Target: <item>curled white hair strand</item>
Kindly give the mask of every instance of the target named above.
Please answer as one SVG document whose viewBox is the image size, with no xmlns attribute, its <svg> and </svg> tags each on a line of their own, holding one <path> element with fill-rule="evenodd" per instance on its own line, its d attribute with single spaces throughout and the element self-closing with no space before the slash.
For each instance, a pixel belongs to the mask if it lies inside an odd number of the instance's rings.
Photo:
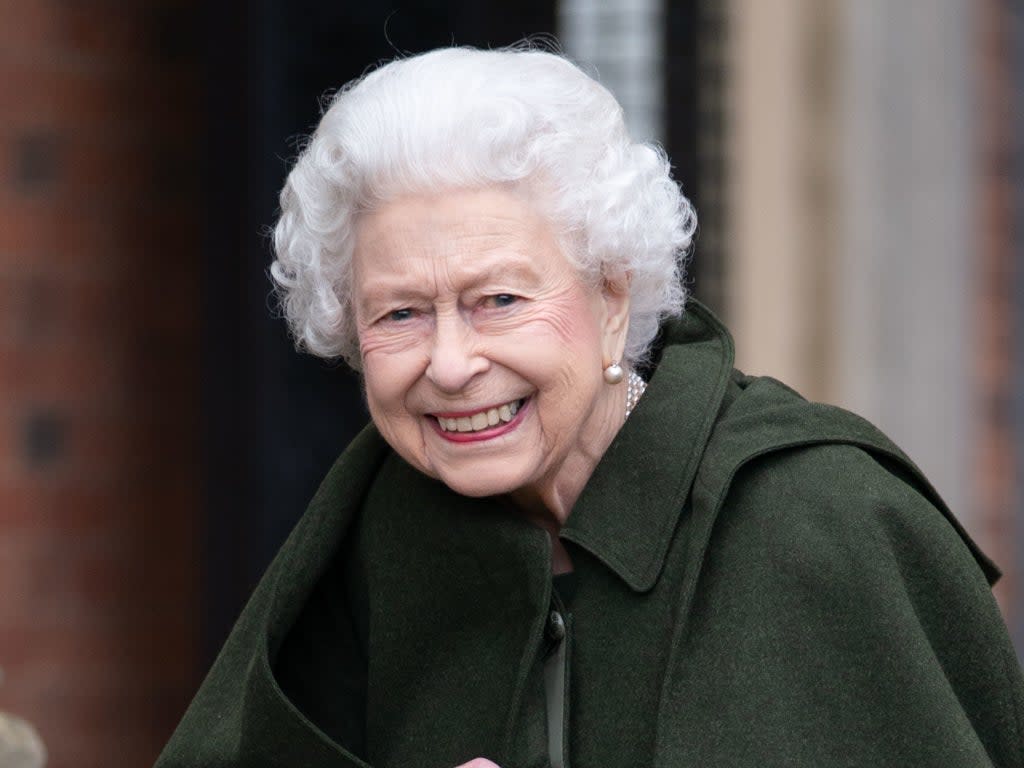
<svg viewBox="0 0 1024 768">
<path fill-rule="evenodd" d="M 644 358 L 663 318 L 681 313 L 685 301 L 684 262 L 697 225 L 694 210 L 670 175 L 669 161 L 660 147 L 630 141 L 620 107 L 608 91 L 565 58 L 547 51 L 516 49 L 489 51 L 450 47 L 391 62 L 343 88 L 333 97 L 317 128 L 292 169 L 280 197 L 281 213 L 273 234 L 276 257 L 270 268 L 280 304 L 298 347 L 325 358 L 343 357 L 358 370 L 360 363 L 355 323 L 351 307 L 353 234 L 357 214 L 404 194 L 508 184 L 525 188 L 568 246 L 567 256 L 588 280 L 628 274 L 631 305 L 625 359 L 632 364 Z"/>
</svg>

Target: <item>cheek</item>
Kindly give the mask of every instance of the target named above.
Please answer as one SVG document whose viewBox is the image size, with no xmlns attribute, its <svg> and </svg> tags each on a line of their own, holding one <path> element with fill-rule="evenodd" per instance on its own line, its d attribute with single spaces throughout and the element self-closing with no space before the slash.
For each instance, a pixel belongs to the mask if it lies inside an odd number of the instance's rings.
<svg viewBox="0 0 1024 768">
<path fill-rule="evenodd" d="M 371 415 L 376 422 L 381 422 L 385 419 L 392 420 L 407 415 L 406 400 L 409 392 L 416 380 L 415 356 L 397 355 L 378 350 L 363 353 L 363 373 L 367 399 Z"/>
<path fill-rule="evenodd" d="M 533 340 L 532 348 L 546 354 L 550 366 L 556 367 L 567 380 L 574 380 L 588 373 L 591 366 L 599 364 L 601 354 L 597 324 L 584 301 L 567 299 L 556 304 L 532 325 L 530 333 Z"/>
<path fill-rule="evenodd" d="M 600 378 L 601 362 L 601 346 L 596 322 L 586 302 L 564 298 L 521 314 L 515 331 L 502 339 L 503 355 L 515 369 L 523 372 L 551 397 L 563 401 L 566 408 L 579 401 L 588 401 L 592 395 L 593 386 L 586 383 L 592 377 L 595 382 Z"/>
<path fill-rule="evenodd" d="M 419 318 L 395 327 L 372 326 L 360 329 L 358 337 L 360 353 L 364 361 L 370 356 L 394 356 L 407 353 L 423 343 L 431 331 L 429 320 L 425 318 Z"/>
<path fill-rule="evenodd" d="M 368 400 L 380 402 L 386 402 L 394 398 L 395 394 L 411 385 L 423 355 L 423 337 L 425 332 L 420 323 L 411 322 L 406 326 L 387 328 L 372 326 L 360 329 L 358 337 L 360 354 Z"/>
<path fill-rule="evenodd" d="M 534 308 L 528 309 L 519 320 L 521 329 L 528 335 L 548 345 L 555 345 L 577 356 L 581 353 L 585 354 L 594 350 L 599 336 L 596 318 L 591 305 L 584 297 L 571 292 L 558 297 L 550 299 Z"/>
</svg>

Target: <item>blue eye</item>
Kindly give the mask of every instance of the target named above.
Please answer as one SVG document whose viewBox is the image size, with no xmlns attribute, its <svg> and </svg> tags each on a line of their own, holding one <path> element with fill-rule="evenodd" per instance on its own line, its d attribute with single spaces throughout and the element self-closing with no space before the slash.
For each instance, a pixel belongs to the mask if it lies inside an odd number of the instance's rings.
<svg viewBox="0 0 1024 768">
<path fill-rule="evenodd" d="M 519 299 L 515 295 L 502 293 L 504 294 L 498 294 L 490 297 L 491 301 L 495 307 L 507 307 L 515 303 Z"/>
<path fill-rule="evenodd" d="M 386 317 L 389 321 L 396 322 L 400 322 L 411 319 L 413 316 L 413 310 L 408 308 L 403 308 L 389 312 Z"/>
</svg>

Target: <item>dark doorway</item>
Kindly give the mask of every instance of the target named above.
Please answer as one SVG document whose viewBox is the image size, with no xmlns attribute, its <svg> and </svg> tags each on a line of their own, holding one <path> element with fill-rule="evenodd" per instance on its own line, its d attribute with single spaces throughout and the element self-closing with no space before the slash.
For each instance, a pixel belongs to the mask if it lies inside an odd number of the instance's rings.
<svg viewBox="0 0 1024 768">
<path fill-rule="evenodd" d="M 272 258 L 267 234 L 275 219 L 277 196 L 299 141 L 316 126 L 322 96 L 361 74 L 375 62 L 444 45 L 461 44 L 490 47 L 508 44 L 529 35 L 555 32 L 554 0 L 530 0 L 502 5 L 474 2 L 336 3 L 317 0 L 209 3 L 205 21 L 205 116 L 208 136 L 205 163 L 205 222 L 204 379 L 207 528 L 204 583 L 207 601 L 203 637 L 207 660 L 213 658 L 253 586 L 300 515 L 332 462 L 367 421 L 357 378 L 345 366 L 294 353 L 283 322 L 273 317 L 266 271 Z"/>
</svg>

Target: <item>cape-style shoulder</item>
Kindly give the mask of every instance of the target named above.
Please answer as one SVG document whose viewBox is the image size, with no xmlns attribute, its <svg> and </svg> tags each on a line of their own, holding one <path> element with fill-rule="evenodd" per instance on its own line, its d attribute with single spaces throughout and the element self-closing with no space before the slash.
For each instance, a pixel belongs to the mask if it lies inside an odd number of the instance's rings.
<svg viewBox="0 0 1024 768">
<path fill-rule="evenodd" d="M 1000 577 L 999 569 L 974 542 L 938 493 L 913 461 L 874 425 L 856 414 L 834 406 L 810 402 L 780 382 L 769 377 L 748 377 L 735 372 L 733 384 L 737 392 L 729 397 L 708 443 L 697 479 L 701 502 L 712 508 L 721 506 L 735 476 L 749 464 L 774 454 L 818 446 L 843 445 L 856 447 L 867 453 L 889 470 L 891 481 L 899 481 L 913 487 L 938 509 L 970 550 L 991 585 Z M 836 465 L 840 477 L 858 477 L 861 468 L 855 463 Z M 810 478 L 815 485 L 829 482 L 825 476 L 814 474 Z"/>
<path fill-rule="evenodd" d="M 692 492 L 700 576 L 689 581 L 680 642 L 675 645 L 665 694 L 670 705 L 715 711 L 716 731 L 695 728 L 688 718 L 670 717 L 661 722 L 662 751 L 698 765 L 849 765 L 1024 766 L 1024 678 L 990 588 L 1000 572 L 979 549 L 909 458 L 868 422 L 841 409 L 810 403 L 772 379 L 737 377 L 707 446 Z"/>
</svg>

